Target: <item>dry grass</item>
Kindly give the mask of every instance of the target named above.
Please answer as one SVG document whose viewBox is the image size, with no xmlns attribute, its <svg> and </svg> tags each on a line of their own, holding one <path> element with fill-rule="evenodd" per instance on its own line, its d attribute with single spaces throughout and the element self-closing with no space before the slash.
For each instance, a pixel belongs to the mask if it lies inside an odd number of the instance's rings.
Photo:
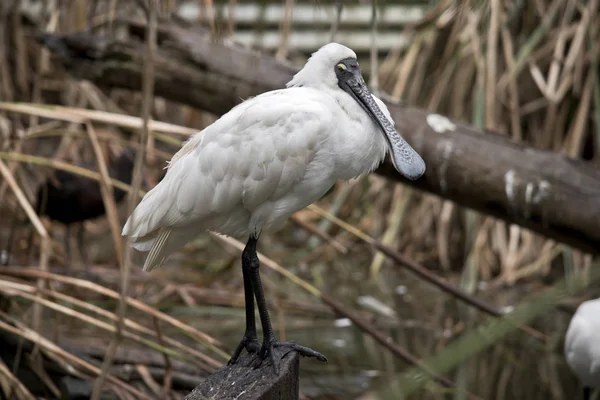
<svg viewBox="0 0 600 400">
<path fill-rule="evenodd" d="M 593 103 L 592 95 L 598 87 L 596 69 L 598 29 L 593 28 L 597 13 L 598 2 L 510 2 L 497 0 L 470 7 L 458 2 L 443 1 L 430 13 L 430 20 L 411 30 L 413 41 L 407 50 L 389 53 L 380 70 L 380 87 L 399 99 L 513 138 L 539 148 L 549 149 L 597 163 L 600 139 L 595 121 L 598 105 Z M 423 235 L 436 235 L 436 251 L 441 265 L 446 269 L 451 265 L 458 267 L 471 257 L 477 260 L 479 276 L 497 286 L 550 274 L 552 261 L 562 253 L 580 268 L 589 266 L 591 258 L 548 241 L 522 228 L 478 217 L 474 225 L 457 232 L 456 222 L 466 214 L 451 204 L 425 198 L 426 205 L 407 210 L 418 220 L 433 207 L 437 220 Z M 468 235 L 465 253 L 451 238 L 458 234 Z M 425 244 L 425 237 L 413 237 L 411 242 Z"/>
<path fill-rule="evenodd" d="M 31 357 L 40 366 L 52 361 L 68 374 L 92 381 L 104 375 L 107 388 L 125 398 L 178 398 L 186 389 L 183 377 L 191 367 L 197 377 L 223 364 L 242 328 L 241 276 L 237 267 L 242 244 L 232 239 L 208 235 L 189 244 L 172 259 L 180 268 L 165 268 L 148 277 L 134 268 L 129 271 L 118 234 L 130 207 L 112 204 L 112 186 L 139 193 L 139 180 L 130 186 L 107 177 L 107 164 L 127 144 L 145 150 L 143 175 L 153 184 L 161 177 L 163 166 L 186 136 L 214 121 L 214 115 L 152 97 L 150 88 L 144 94 L 101 89 L 88 82 L 76 82 L 50 61 L 50 55 L 32 39 L 31 23 L 48 32 L 71 32 L 109 21 L 121 13 L 145 15 L 135 2 L 83 0 L 67 4 L 48 2 L 39 16 L 22 18 L 22 12 L 0 4 L 0 248 L 11 251 L 10 267 L 0 267 L 0 332 L 11 333 L 36 345 Z M 449 202 L 371 177 L 339 184 L 319 203 L 297 213 L 283 234 L 264 236 L 262 264 L 278 273 L 263 275 L 276 328 L 281 336 L 319 329 L 322 346 L 330 346 L 332 365 L 324 367 L 302 364 L 314 372 L 303 386 L 311 398 L 368 396 L 386 384 L 404 366 L 395 359 L 402 345 L 415 355 L 415 363 L 431 354 L 443 355 L 448 343 L 486 318 L 393 266 L 393 258 L 373 248 L 375 241 L 420 263 L 463 290 L 490 303 L 528 306 L 527 297 L 566 277 L 586 275 L 592 263 L 592 257 L 519 228 L 460 208 Z M 600 83 L 598 79 L 598 1 L 516 1 L 462 2 L 442 0 L 417 25 L 408 27 L 411 43 L 407 49 L 394 49 L 379 64 L 379 72 L 370 82 L 391 96 L 527 143 L 598 163 L 600 144 Z M 449 379 L 457 387 L 446 389 L 427 383 L 424 398 L 443 398 L 443 394 L 518 399 L 571 399 L 574 383 L 558 353 L 568 317 L 552 308 L 565 296 L 554 296 L 547 315 L 527 322 L 517 334 L 511 330 L 515 323 L 502 318 L 493 332 L 512 332 L 508 338 L 499 334 L 489 349 L 473 340 L 468 359 L 433 368 L 431 375 Z M 57 168 L 100 180 L 109 216 L 86 224 L 94 260 L 93 279 L 64 276 L 60 226 L 38 218 L 31 206 L 37 186 Z M 356 307 L 357 297 L 370 295 L 393 308 L 390 314 L 381 305 L 347 315 L 370 323 L 353 335 L 353 347 L 339 351 L 329 340 L 343 335 L 333 327 L 334 313 L 320 301 L 326 294 L 342 304 L 336 313 Z M 158 355 L 160 361 L 134 360 L 138 380 L 122 372 L 113 360 L 119 345 Z M 95 339 L 112 354 L 93 361 L 66 349 L 70 339 L 82 335 Z M 0 362 L 0 387 L 27 399 L 33 396 L 19 381 L 15 366 Z M 220 21 L 209 0 L 202 2 L 201 22 L 216 34 L 234 30 L 233 21 Z M 283 60 L 287 55 L 294 1 L 285 0 L 286 16 L 280 26 L 281 42 L 275 55 Z M 32 262 L 23 231 L 35 227 L 37 260 Z M 158 1 L 157 18 L 169 18 L 177 1 Z M 48 392 L 60 392 L 41 366 L 34 370 Z M 346 378 L 363 383 L 363 371 L 377 371 L 367 388 L 340 383 Z M 95 159 L 99 172 L 78 168 L 73 162 Z M 338 20 L 332 24 L 331 37 L 338 36 Z M 537 366 L 528 359 L 548 361 Z M 372 52 L 371 68 L 378 66 Z"/>
</svg>

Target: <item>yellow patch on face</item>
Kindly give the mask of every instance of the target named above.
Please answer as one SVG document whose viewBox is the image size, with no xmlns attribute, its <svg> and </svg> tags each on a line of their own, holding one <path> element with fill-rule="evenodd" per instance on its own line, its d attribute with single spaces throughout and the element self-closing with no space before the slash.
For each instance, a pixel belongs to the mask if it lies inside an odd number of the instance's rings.
<svg viewBox="0 0 600 400">
<path fill-rule="evenodd" d="M 338 66 L 336 67 L 338 67 L 344 70 L 347 70 L 347 68 L 345 64 L 341 63 L 340 63 L 336 65 Z"/>
</svg>

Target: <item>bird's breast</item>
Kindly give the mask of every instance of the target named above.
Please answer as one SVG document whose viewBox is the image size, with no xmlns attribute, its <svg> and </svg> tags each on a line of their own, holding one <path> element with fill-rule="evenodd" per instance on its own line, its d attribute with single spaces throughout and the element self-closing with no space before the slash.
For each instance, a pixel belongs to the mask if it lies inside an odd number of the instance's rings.
<svg viewBox="0 0 600 400">
<path fill-rule="evenodd" d="M 340 173 L 340 179 L 349 179 L 370 172 L 382 162 L 387 151 L 387 143 L 383 135 L 369 116 L 350 96 L 346 95 L 348 99 L 337 100 L 340 107 L 339 123 L 336 128 L 330 141 L 332 148 L 331 153 L 335 154 L 336 168 Z"/>
</svg>

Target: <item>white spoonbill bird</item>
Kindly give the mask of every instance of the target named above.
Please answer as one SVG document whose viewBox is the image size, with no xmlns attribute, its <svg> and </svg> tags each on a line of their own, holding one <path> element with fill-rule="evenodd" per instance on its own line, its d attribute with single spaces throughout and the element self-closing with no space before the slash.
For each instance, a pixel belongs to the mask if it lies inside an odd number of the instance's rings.
<svg viewBox="0 0 600 400">
<path fill-rule="evenodd" d="M 388 151 L 397 170 L 409 179 L 418 179 L 425 171 L 425 162 L 397 132 L 389 112 L 383 102 L 371 94 L 363 79 L 355 53 L 349 48 L 337 43 L 329 43 L 313 53 L 305 65 L 283 89 L 264 93 L 239 104 L 211 125 L 191 137 L 173 157 L 163 180 L 145 195 L 124 227 L 122 235 L 129 235 L 135 249 L 148 253 L 143 270 L 148 271 L 162 264 L 167 256 L 205 230 L 248 240 L 242 255 L 242 267 L 245 295 L 246 331 L 229 362 L 234 364 L 243 348 L 252 353 L 258 353 L 261 360 L 269 357 L 277 374 L 280 358 L 291 351 L 327 361 L 322 354 L 293 342 L 279 342 L 274 337 L 262 287 L 256 250 L 258 238 L 264 229 L 278 229 L 289 216 L 319 199 L 340 179 L 347 180 L 371 171 L 382 162 Z M 262 347 L 259 343 L 255 325 L 254 296 L 257 303 L 264 335 Z"/>
<path fill-rule="evenodd" d="M 580 305 L 572 318 L 567 331 L 565 341 L 565 355 L 568 365 L 578 378 L 583 386 L 583 396 L 584 400 L 590 400 L 592 389 L 600 387 L 600 299 L 585 301 Z"/>
</svg>

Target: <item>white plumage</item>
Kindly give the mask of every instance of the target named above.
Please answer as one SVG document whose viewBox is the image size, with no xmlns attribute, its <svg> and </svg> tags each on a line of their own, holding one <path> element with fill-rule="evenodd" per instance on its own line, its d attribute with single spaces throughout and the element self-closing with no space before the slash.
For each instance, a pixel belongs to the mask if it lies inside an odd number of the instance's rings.
<svg viewBox="0 0 600 400">
<path fill-rule="evenodd" d="M 321 353 L 293 342 L 280 342 L 275 339 L 260 278 L 257 245 L 259 234 L 265 229 L 278 229 L 290 215 L 317 200 L 339 179 L 349 179 L 371 171 L 382 161 L 388 151 L 397 170 L 410 179 L 416 179 L 424 173 L 425 165 L 422 159 L 399 135 L 385 105 L 371 94 L 366 86 L 353 50 L 336 43 L 331 43 L 318 50 L 288 84 L 286 89 L 264 93 L 237 106 L 201 132 L 196 133 L 173 157 L 163 180 L 145 196 L 125 225 L 123 235 L 129 235 L 135 248 L 148 253 L 143 270 L 149 270 L 160 265 L 168 255 L 203 231 L 209 230 L 231 236 L 248 238 L 242 256 L 246 317 L 246 331 L 229 362 L 234 364 L 244 348 L 264 359 L 269 358 L 277 374 L 280 360 L 291 351 L 323 361 L 328 360 Z M 259 344 L 256 327 L 254 303 L 256 299 L 263 332 L 263 344 Z"/>
<path fill-rule="evenodd" d="M 123 235 L 130 235 L 135 249 L 149 253 L 144 266 L 144 271 L 159 266 L 167 256 L 202 232 L 208 230 L 235 237 L 257 236 L 263 229 L 278 229 L 290 215 L 319 199 L 339 179 L 346 180 L 371 171 L 382 162 L 391 145 L 392 155 L 397 169 L 414 180 L 426 169 L 422 160 L 399 136 L 386 139 L 381 127 L 359 102 L 340 87 L 334 67 L 342 60 L 357 57 L 351 49 L 336 43 L 329 43 L 316 52 L 288 84 L 286 89 L 267 92 L 241 103 L 208 127 L 192 136 L 172 159 L 164 179 L 145 196 L 134 212 L 135 220 L 130 217 L 123 230 Z M 373 96 L 375 102 L 393 128 L 393 121 L 385 105 Z"/>
<path fill-rule="evenodd" d="M 585 397 L 588 397 L 591 388 L 596 388 L 600 387 L 600 299 L 585 301 L 580 305 L 572 318 L 567 331 L 565 339 L 565 356 L 568 364 L 571 369 L 579 379 L 583 387 L 587 388 Z"/>
</svg>

